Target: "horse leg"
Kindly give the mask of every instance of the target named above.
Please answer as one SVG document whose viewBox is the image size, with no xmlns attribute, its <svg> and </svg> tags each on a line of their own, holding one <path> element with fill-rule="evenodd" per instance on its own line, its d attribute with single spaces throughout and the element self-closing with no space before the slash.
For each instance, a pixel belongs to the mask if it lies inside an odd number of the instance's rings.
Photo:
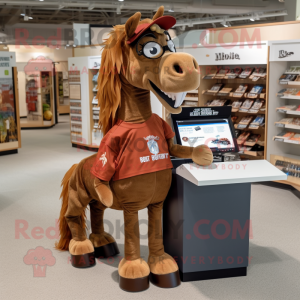
<svg viewBox="0 0 300 300">
<path fill-rule="evenodd" d="M 175 260 L 168 254 L 164 252 L 164 249 L 162 233 L 162 213 L 163 202 L 164 201 L 148 205 L 148 220 L 149 224 L 148 231 L 149 251 L 149 255 L 148 262 L 150 269 L 150 279 L 152 283 L 160 287 L 167 288 L 175 287 L 180 285 L 180 280 L 179 275 L 178 266 Z"/>
<path fill-rule="evenodd" d="M 89 201 L 84 193 L 80 196 L 81 192 L 77 188 L 77 182 L 75 177 L 71 177 L 69 188 L 68 207 L 65 216 L 67 222 L 70 229 L 72 238 L 69 244 L 69 251 L 71 255 L 71 262 L 74 267 L 83 268 L 94 266 L 95 264 L 94 248 L 92 243 L 86 236 L 85 214 L 85 210 L 87 205 Z"/>
<path fill-rule="evenodd" d="M 138 211 L 133 212 L 129 212 L 124 209 L 125 245 L 125 253 L 124 257 L 120 262 L 118 270 L 120 277 L 120 281 L 119 281 L 121 289 L 132 292 L 136 292 L 146 290 L 149 286 L 149 272 L 150 272 L 148 264 L 140 256 L 140 247 L 139 232 Z"/>
<path fill-rule="evenodd" d="M 90 208 L 91 224 L 92 233 L 90 234 L 89 238 L 94 246 L 95 250 L 95 258 L 105 258 L 113 256 L 119 254 L 119 250 L 115 240 L 110 234 L 104 231 L 103 219 L 105 207 L 100 201 L 96 200 L 92 200 L 89 204 Z"/>
</svg>

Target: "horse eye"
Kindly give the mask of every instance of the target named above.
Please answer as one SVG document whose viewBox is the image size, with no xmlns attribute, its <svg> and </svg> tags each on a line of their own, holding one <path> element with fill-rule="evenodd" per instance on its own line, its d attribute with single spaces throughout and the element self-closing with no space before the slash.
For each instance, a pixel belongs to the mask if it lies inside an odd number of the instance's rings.
<svg viewBox="0 0 300 300">
<path fill-rule="evenodd" d="M 161 46 L 158 43 L 154 42 L 150 42 L 146 44 L 145 45 L 143 49 L 143 54 L 148 58 L 157 58 L 161 55 L 163 50 Z"/>
</svg>

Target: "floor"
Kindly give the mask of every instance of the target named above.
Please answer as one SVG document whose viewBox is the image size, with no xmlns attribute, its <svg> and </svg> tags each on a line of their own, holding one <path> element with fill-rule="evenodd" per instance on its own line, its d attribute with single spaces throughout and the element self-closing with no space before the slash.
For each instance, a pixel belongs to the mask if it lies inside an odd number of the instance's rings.
<svg viewBox="0 0 300 300">
<path fill-rule="evenodd" d="M 176 289 L 161 289 L 151 285 L 147 291 L 134 294 L 125 292 L 119 289 L 117 268 L 119 259 L 124 252 L 123 234 L 118 225 L 123 223 L 122 212 L 107 210 L 105 217 L 107 224 L 113 224 L 114 235 L 121 251 L 120 256 L 108 261 L 103 260 L 92 269 L 74 269 L 68 261 L 69 256 L 68 252 L 59 252 L 53 249 L 55 238 L 54 226 L 60 210 L 60 183 L 66 171 L 73 165 L 92 153 L 71 147 L 69 131 L 68 117 L 62 117 L 60 123 L 51 129 L 41 130 L 22 130 L 22 147 L 17 154 L 0 157 L 0 235 L 1 239 L 0 274 L 0 299 L 147 299 L 220 299 L 225 300 L 244 299 L 300 299 L 300 201 L 292 192 L 258 184 L 252 186 L 251 216 L 253 227 L 253 238 L 250 242 L 250 254 L 253 258 L 248 268 L 248 277 L 183 283 Z M 28 251 L 40 246 L 50 250 L 49 255 L 56 258 L 49 261 L 45 273 L 33 273 L 33 266 L 26 256 Z M 143 257 L 148 257 L 147 239 L 141 238 L 141 252 Z M 147 219 L 147 213 L 144 209 L 140 214 L 140 219 Z M 141 225 L 141 235 L 147 232 L 145 225 Z"/>
</svg>

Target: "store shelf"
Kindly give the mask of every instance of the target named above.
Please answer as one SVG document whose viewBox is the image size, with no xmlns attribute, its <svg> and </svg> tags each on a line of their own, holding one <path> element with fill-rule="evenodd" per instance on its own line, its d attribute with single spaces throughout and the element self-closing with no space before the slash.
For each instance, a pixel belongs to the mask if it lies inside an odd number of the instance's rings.
<svg viewBox="0 0 300 300">
<path fill-rule="evenodd" d="M 278 127 L 282 128 L 291 129 L 300 130 L 300 126 L 298 125 L 288 124 L 277 122 L 276 121 L 275 126 Z"/>
<path fill-rule="evenodd" d="M 300 142 L 298 141 L 283 139 L 275 137 L 273 137 L 273 141 L 285 143 L 291 144 L 300 145 Z"/>
<path fill-rule="evenodd" d="M 300 115 L 300 111 L 287 110 L 277 109 L 276 111 L 280 113 L 283 113 L 291 115 Z"/>
<path fill-rule="evenodd" d="M 280 82 L 279 80 L 279 84 L 282 85 L 284 85 L 287 86 L 285 85 L 298 87 L 300 86 L 300 81 L 290 81 L 286 83 Z"/>
<path fill-rule="evenodd" d="M 278 98 L 283 99 L 297 100 L 300 100 L 300 97 L 298 96 L 283 96 Z"/>
<path fill-rule="evenodd" d="M 184 100 L 185 102 L 185 100 L 198 102 L 198 98 L 196 97 L 185 97 Z"/>
</svg>

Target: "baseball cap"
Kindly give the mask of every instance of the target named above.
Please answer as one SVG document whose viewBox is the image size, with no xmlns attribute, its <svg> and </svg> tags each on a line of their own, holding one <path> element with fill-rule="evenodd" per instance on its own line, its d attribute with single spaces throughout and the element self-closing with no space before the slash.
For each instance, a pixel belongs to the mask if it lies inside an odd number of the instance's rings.
<svg viewBox="0 0 300 300">
<path fill-rule="evenodd" d="M 148 29 L 154 24 L 156 24 L 162 28 L 162 29 L 167 30 L 173 27 L 176 23 L 176 19 L 172 16 L 164 16 L 157 18 L 157 19 L 150 23 L 146 23 L 138 25 L 135 31 L 133 36 L 129 39 L 127 40 L 127 44 L 129 44 L 133 42 L 140 36 Z"/>
</svg>

